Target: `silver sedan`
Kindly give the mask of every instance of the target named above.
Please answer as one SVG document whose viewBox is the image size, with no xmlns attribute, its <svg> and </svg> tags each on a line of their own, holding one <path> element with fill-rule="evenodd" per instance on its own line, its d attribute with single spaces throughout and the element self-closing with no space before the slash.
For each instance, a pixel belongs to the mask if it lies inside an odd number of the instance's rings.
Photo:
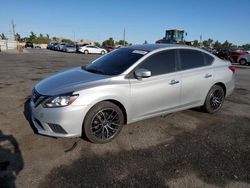
<svg viewBox="0 0 250 188">
<path fill-rule="evenodd" d="M 195 107 L 202 107 L 203 110 L 210 113 L 214 113 L 220 110 L 223 104 L 224 98 L 231 94 L 234 88 L 234 78 L 235 68 L 227 61 L 222 60 L 215 56 L 201 49 L 186 46 L 162 44 L 154 44 L 150 45 L 140 45 L 117 49 L 112 52 L 101 57 L 90 64 L 82 67 L 73 68 L 67 71 L 56 74 L 43 80 L 35 86 L 30 104 L 32 111 L 32 120 L 39 133 L 42 134 L 57 137 L 81 137 L 84 133 L 91 142 L 100 143 L 108 142 L 115 138 L 121 130 L 123 125 L 163 114 L 170 113 Z"/>
</svg>

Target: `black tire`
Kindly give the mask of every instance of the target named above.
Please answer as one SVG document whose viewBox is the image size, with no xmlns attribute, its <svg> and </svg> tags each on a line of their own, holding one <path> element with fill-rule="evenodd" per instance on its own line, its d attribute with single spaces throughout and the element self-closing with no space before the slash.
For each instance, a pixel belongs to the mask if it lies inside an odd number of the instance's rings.
<svg viewBox="0 0 250 188">
<path fill-rule="evenodd" d="M 99 143 L 101 144 L 109 142 L 115 138 L 120 132 L 124 123 L 124 116 L 122 110 L 116 105 L 112 103 L 107 101 L 104 101 L 97 104 L 90 109 L 86 116 L 84 120 L 83 127 L 83 133 L 91 142 L 95 143 Z"/>
<path fill-rule="evenodd" d="M 247 65 L 247 61 L 244 59 L 240 59 L 239 61 L 240 65 Z"/>
<path fill-rule="evenodd" d="M 89 52 L 90 51 L 86 50 L 85 49 L 84 54 L 89 54 Z"/>
<path fill-rule="evenodd" d="M 105 53 L 105 51 L 101 51 L 101 55 L 104 55 Z"/>
<path fill-rule="evenodd" d="M 214 85 L 210 90 L 207 95 L 204 105 L 202 106 L 202 110 L 203 108 L 205 112 L 210 113 L 215 113 L 219 111 L 223 105 L 225 97 L 225 93 L 222 87 L 218 85 Z"/>
</svg>

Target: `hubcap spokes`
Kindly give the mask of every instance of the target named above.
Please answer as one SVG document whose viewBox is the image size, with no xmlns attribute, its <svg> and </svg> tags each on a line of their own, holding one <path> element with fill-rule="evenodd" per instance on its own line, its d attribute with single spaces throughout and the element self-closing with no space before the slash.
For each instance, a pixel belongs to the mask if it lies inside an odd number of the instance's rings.
<svg viewBox="0 0 250 188">
<path fill-rule="evenodd" d="M 92 134 L 98 138 L 104 140 L 112 138 L 116 133 L 120 126 L 120 122 L 118 113 L 115 110 L 111 109 L 106 109 L 99 111 L 94 117 L 92 123 Z"/>
<path fill-rule="evenodd" d="M 210 104 L 212 109 L 215 110 L 216 110 L 221 107 L 223 101 L 224 95 L 222 91 L 218 90 L 217 90 L 213 92 L 210 99 Z"/>
</svg>

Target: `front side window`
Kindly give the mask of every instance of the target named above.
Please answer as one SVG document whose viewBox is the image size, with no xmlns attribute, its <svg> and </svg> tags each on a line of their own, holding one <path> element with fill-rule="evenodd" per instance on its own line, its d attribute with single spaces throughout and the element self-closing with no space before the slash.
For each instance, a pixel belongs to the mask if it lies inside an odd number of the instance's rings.
<svg viewBox="0 0 250 188">
<path fill-rule="evenodd" d="M 199 51 L 195 50 L 185 49 L 181 49 L 179 50 L 181 65 L 181 70 L 185 70 L 195 68 L 201 67 L 206 65 L 204 59 L 203 53 Z"/>
<path fill-rule="evenodd" d="M 151 75 L 154 76 L 160 75 L 168 73 L 175 72 L 176 70 L 175 51 L 176 50 L 168 50 L 160 52 L 159 52 L 152 55 L 143 61 L 139 66 L 139 68 L 143 68 L 151 71 Z"/>
</svg>

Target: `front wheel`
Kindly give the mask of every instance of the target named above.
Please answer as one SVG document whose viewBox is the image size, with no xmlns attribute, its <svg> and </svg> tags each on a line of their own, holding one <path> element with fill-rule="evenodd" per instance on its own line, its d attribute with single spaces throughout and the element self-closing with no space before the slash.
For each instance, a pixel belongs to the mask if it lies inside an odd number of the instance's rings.
<svg viewBox="0 0 250 188">
<path fill-rule="evenodd" d="M 89 52 L 90 51 L 86 50 L 85 49 L 84 54 L 88 54 Z"/>
<path fill-rule="evenodd" d="M 204 105 L 202 107 L 206 112 L 210 113 L 214 113 L 220 110 L 224 102 L 225 97 L 225 93 L 222 87 L 218 85 L 214 85 L 210 90 L 207 95 Z"/>
<path fill-rule="evenodd" d="M 105 53 L 105 51 L 101 51 L 101 55 L 104 55 Z"/>
<path fill-rule="evenodd" d="M 121 130 L 124 123 L 124 117 L 123 113 L 119 107 L 112 103 L 107 101 L 103 101 L 105 102 L 100 102 L 90 109 L 85 118 L 83 126 L 83 129 L 86 136 L 91 142 L 96 143 L 105 143 L 109 142 L 117 136 Z"/>
</svg>

